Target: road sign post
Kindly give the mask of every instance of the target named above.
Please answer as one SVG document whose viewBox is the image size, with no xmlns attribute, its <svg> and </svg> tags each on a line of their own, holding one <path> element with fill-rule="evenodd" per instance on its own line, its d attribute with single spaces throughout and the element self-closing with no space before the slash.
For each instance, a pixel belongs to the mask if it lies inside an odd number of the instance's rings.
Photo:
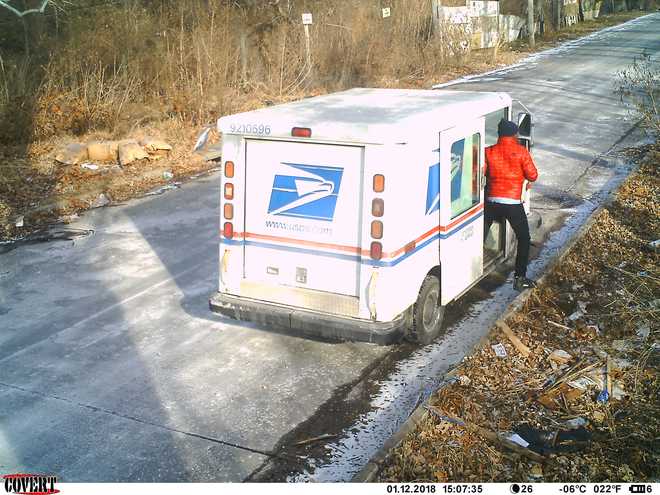
<svg viewBox="0 0 660 495">
<path fill-rule="evenodd" d="M 309 26 L 313 24 L 313 18 L 312 13 L 302 13 L 302 20 L 304 28 L 305 35 L 306 51 L 306 64 L 309 71 L 311 68 L 311 56 L 310 37 Z"/>
</svg>

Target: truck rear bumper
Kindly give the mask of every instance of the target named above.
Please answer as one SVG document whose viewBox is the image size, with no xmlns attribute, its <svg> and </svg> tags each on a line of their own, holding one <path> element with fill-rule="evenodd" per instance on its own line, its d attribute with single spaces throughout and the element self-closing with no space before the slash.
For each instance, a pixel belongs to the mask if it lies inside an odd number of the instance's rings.
<svg viewBox="0 0 660 495">
<path fill-rule="evenodd" d="M 313 336 L 336 340 L 344 340 L 368 342 L 380 345 L 387 345 L 397 342 L 403 337 L 407 323 L 407 311 L 388 322 L 380 322 L 368 320 L 344 317 L 311 311 L 293 307 L 219 293 L 215 293 L 209 300 L 210 309 L 214 312 L 237 320 L 253 322 L 263 326 L 271 326 L 295 331 L 305 336 Z"/>
</svg>

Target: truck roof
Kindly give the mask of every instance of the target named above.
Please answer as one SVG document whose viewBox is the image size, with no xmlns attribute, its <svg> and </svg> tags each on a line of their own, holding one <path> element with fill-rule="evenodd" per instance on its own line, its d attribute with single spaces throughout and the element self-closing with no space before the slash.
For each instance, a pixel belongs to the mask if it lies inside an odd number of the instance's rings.
<svg viewBox="0 0 660 495">
<path fill-rule="evenodd" d="M 425 129 L 434 132 L 455 126 L 468 119 L 477 117 L 509 105 L 512 99 L 505 93 L 437 90 L 419 90 L 356 88 L 349 90 L 273 106 L 220 118 L 218 122 L 218 130 L 225 134 L 237 134 L 251 136 L 290 139 L 292 127 L 303 127 L 312 129 L 312 138 L 316 140 L 370 143 L 386 143 L 407 141 L 406 136 L 415 136 Z"/>
</svg>

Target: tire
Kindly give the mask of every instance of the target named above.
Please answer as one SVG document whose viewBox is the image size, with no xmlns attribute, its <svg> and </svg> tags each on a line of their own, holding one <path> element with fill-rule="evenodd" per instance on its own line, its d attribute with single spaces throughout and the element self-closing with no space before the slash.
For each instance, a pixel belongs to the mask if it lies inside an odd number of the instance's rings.
<svg viewBox="0 0 660 495">
<path fill-rule="evenodd" d="M 424 345 L 429 344 L 440 335 L 445 311 L 445 307 L 440 304 L 440 282 L 437 276 L 432 275 L 428 275 L 423 282 L 416 302 L 413 308 L 413 320 L 410 337 L 414 342 Z"/>
</svg>

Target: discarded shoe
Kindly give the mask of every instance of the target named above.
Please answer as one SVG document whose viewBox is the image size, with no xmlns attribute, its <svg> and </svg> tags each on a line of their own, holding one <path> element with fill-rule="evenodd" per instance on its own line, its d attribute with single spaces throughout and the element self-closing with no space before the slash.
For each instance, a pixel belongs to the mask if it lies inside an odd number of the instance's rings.
<svg viewBox="0 0 660 495">
<path fill-rule="evenodd" d="M 533 280 L 523 277 L 515 276 L 513 285 L 514 289 L 518 291 L 522 291 L 528 289 L 535 288 L 536 284 Z"/>
</svg>

